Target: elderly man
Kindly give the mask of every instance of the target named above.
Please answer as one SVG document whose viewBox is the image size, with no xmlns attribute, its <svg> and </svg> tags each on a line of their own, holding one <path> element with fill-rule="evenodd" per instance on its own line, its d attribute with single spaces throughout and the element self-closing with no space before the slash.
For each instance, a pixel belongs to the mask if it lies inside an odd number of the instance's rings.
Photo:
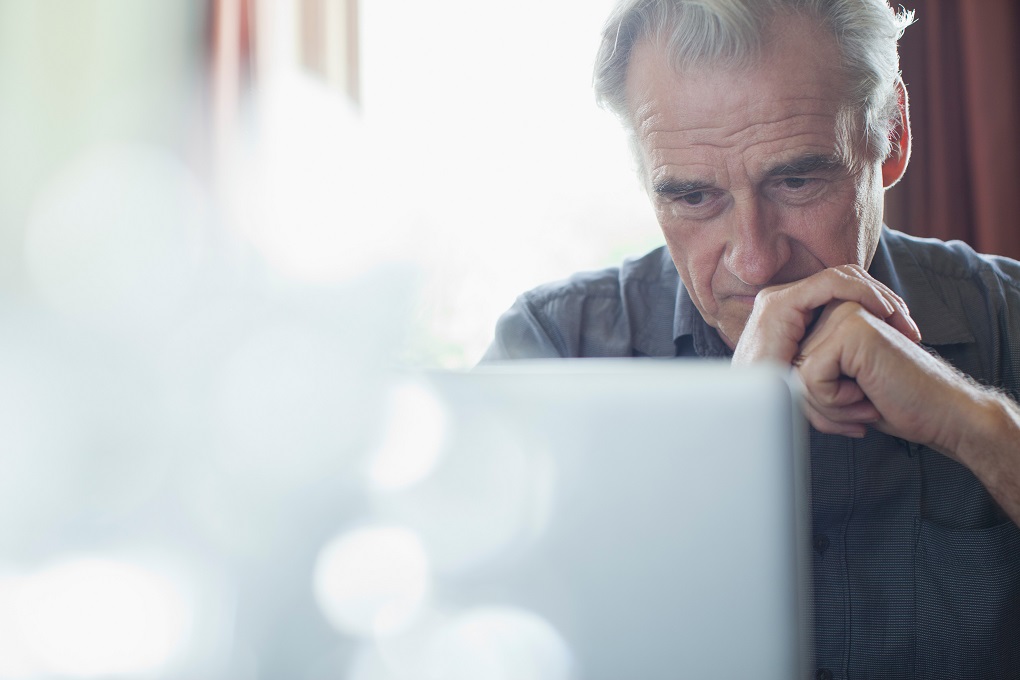
<svg viewBox="0 0 1020 680">
<path fill-rule="evenodd" d="M 523 294 L 501 320 L 486 359 L 627 356 L 729 357 L 738 365 L 768 360 L 788 363 L 803 384 L 812 450 L 816 654 L 819 678 L 1020 678 L 1020 410 L 1013 400 L 1020 394 L 1020 262 L 975 254 L 967 245 L 909 238 L 882 225 L 883 192 L 904 174 L 910 151 L 907 93 L 899 76 L 896 42 L 911 18 L 879 0 L 623 0 L 606 25 L 594 77 L 599 101 L 620 116 L 632 138 L 642 175 L 667 246 L 610 270 L 583 274 Z"/>
</svg>

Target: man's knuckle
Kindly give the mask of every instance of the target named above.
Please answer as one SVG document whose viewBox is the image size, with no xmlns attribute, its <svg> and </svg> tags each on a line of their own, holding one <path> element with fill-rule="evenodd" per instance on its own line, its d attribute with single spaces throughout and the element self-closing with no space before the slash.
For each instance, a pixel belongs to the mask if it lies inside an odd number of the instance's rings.
<svg viewBox="0 0 1020 680">
<path fill-rule="evenodd" d="M 840 276 L 848 278 L 859 279 L 864 272 L 862 268 L 855 264 L 844 264 L 832 268 L 832 271 Z"/>
</svg>

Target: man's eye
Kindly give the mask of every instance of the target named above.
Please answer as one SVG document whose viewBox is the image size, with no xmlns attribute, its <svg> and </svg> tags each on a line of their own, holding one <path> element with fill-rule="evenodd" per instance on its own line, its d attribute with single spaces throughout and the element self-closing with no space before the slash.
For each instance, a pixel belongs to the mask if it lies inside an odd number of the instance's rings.
<svg viewBox="0 0 1020 680">
<path fill-rule="evenodd" d="M 703 203 L 705 199 L 705 192 L 698 191 L 686 194 L 680 197 L 681 201 L 688 205 L 694 206 Z"/>
<path fill-rule="evenodd" d="M 804 187 L 808 183 L 808 179 L 800 177 L 791 177 L 783 179 L 783 183 L 786 188 L 793 189 L 799 189 Z"/>
</svg>

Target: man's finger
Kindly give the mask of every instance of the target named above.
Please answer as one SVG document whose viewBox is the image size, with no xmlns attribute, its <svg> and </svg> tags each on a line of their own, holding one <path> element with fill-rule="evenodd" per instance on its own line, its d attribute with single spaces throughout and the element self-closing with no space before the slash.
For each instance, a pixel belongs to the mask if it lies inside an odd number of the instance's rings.
<svg viewBox="0 0 1020 680">
<path fill-rule="evenodd" d="M 766 305 L 789 305 L 806 314 L 835 301 L 855 301 L 875 316 L 884 320 L 914 342 L 921 341 L 920 331 L 910 316 L 909 310 L 901 297 L 858 265 L 844 265 L 824 270 L 798 282 L 766 289 L 759 294 Z"/>
<path fill-rule="evenodd" d="M 804 403 L 804 413 L 808 420 L 815 429 L 822 433 L 839 435 L 856 438 L 863 438 L 867 432 L 867 424 L 872 421 L 859 422 L 855 420 L 844 421 L 838 418 L 834 419 L 827 416 L 810 403 Z"/>
<path fill-rule="evenodd" d="M 876 309 L 866 304 L 860 303 L 869 311 L 876 316 L 884 320 L 914 342 L 920 342 L 922 338 L 919 328 L 913 320 L 905 301 L 897 293 L 880 281 L 871 276 L 866 270 L 856 265 L 846 265 L 834 269 L 841 274 L 859 279 L 865 282 L 883 298 L 890 313 L 885 314 L 878 313 Z"/>
</svg>

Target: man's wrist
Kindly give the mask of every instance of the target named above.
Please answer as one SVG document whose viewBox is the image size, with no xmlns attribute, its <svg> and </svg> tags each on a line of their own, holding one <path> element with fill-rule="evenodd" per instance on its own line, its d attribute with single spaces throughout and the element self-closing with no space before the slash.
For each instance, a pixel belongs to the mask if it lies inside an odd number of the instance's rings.
<svg viewBox="0 0 1020 680">
<path fill-rule="evenodd" d="M 1003 484 L 1002 476 L 1010 471 L 1017 464 L 1015 448 L 1020 440 L 1020 409 L 1006 396 L 991 389 L 972 386 L 970 390 L 973 395 L 970 399 L 957 440 L 946 453 L 968 467 L 990 490 Z"/>
</svg>

